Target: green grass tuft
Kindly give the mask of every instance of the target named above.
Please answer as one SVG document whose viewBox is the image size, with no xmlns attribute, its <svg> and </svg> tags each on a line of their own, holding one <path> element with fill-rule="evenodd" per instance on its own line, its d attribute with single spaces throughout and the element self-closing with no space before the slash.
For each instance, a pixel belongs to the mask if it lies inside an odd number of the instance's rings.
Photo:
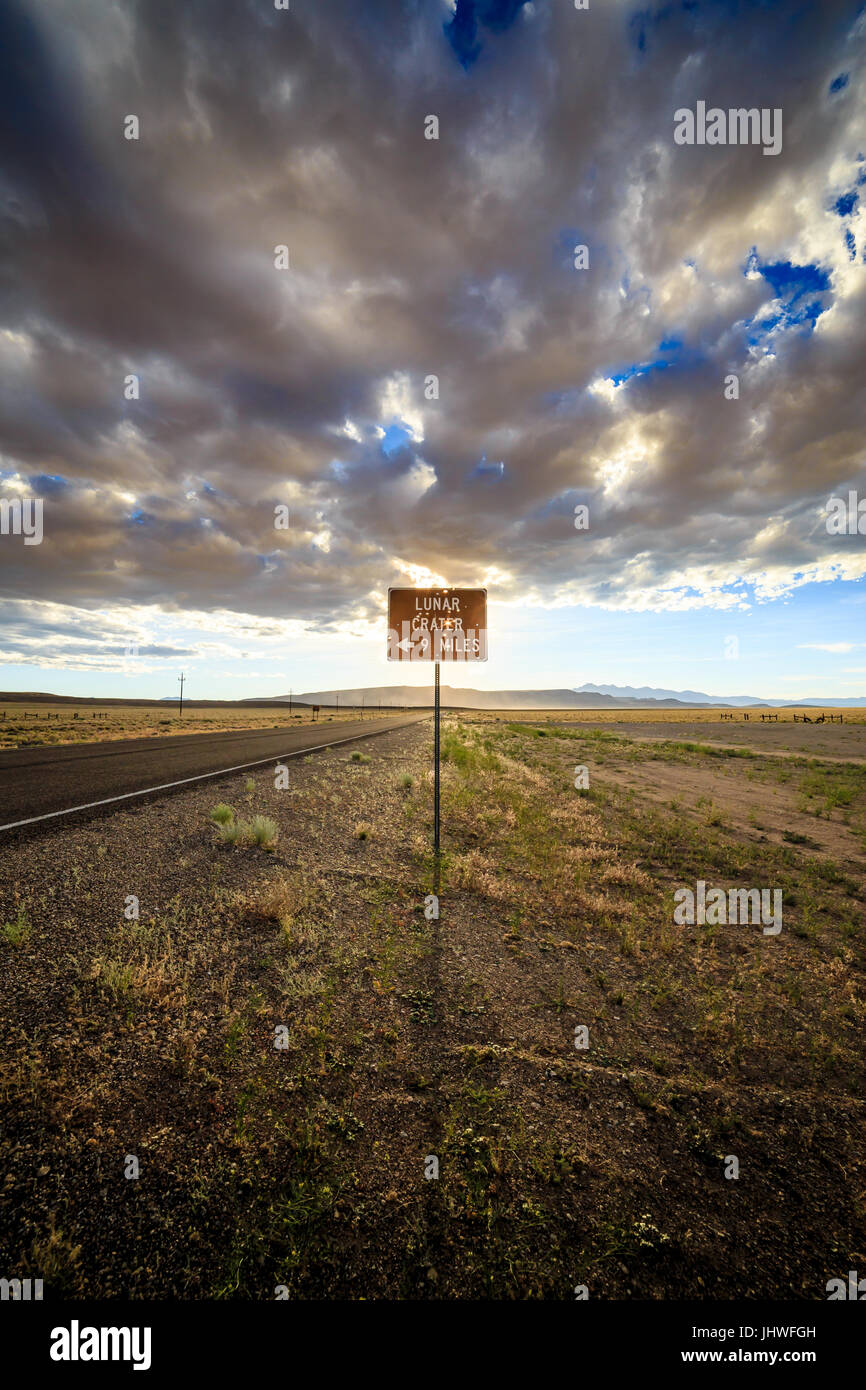
<svg viewBox="0 0 866 1390">
<path fill-rule="evenodd" d="M 279 832 L 277 824 L 271 818 L 261 815 L 256 815 L 244 828 L 247 836 L 252 843 L 268 849 L 273 847 L 278 837 Z"/>
<path fill-rule="evenodd" d="M 26 915 L 25 908 L 20 906 L 16 918 L 0 925 L 0 936 L 10 945 L 17 946 L 27 939 L 31 931 L 31 925 Z"/>
</svg>

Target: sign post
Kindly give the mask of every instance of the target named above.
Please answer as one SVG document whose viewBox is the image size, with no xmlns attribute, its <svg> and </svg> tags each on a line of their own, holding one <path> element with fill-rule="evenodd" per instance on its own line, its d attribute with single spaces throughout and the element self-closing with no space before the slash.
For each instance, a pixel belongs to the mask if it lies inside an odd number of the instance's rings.
<svg viewBox="0 0 866 1390">
<path fill-rule="evenodd" d="M 440 663 L 436 660 L 435 667 L 434 732 L 434 853 L 436 857 L 437 870 L 440 851 Z M 436 888 L 438 892 L 438 872 Z"/>
<path fill-rule="evenodd" d="M 439 887 L 440 827 L 440 661 L 474 662 L 487 660 L 487 589 L 416 589 L 390 588 L 388 596 L 388 661 L 434 661 L 434 818 L 435 892 Z"/>
</svg>

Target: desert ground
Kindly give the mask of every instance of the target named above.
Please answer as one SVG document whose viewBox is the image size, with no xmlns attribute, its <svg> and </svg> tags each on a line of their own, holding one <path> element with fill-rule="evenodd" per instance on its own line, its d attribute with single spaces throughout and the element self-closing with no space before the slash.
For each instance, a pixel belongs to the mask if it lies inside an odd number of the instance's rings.
<svg viewBox="0 0 866 1390">
<path fill-rule="evenodd" d="M 572 1299 L 581 1285 L 595 1298 L 826 1298 L 826 1281 L 866 1265 L 864 1138 L 864 903 L 866 899 L 866 722 L 825 725 L 636 717 L 466 714 L 444 718 L 440 916 L 432 917 L 430 722 L 293 761 L 284 790 L 267 767 L 88 820 L 7 836 L 0 843 L 0 1102 L 3 1112 L 0 1266 L 46 1280 L 46 1297 Z M 756 925 L 675 925 L 673 892 L 701 878 L 711 885 L 782 889 L 785 926 L 773 937 Z M 575 767 L 587 768 L 588 787 L 575 787 Z"/>
<path fill-rule="evenodd" d="M 209 705 L 187 701 L 181 716 L 175 704 L 110 703 L 102 704 L 0 699 L 0 750 L 17 747 L 72 744 L 234 730 L 294 727 L 314 722 L 331 723 L 367 716 L 372 719 L 405 712 L 401 708 L 322 707 L 315 717 L 310 707 L 222 705 Z M 451 711 L 479 720 L 499 723 L 514 720 L 547 723 L 622 725 L 646 724 L 649 731 L 669 723 L 677 724 L 683 737 L 688 724 L 694 726 L 693 732 L 721 737 L 758 727 L 766 744 L 774 736 L 768 731 L 776 726 L 760 719 L 761 711 L 752 711 L 747 722 L 740 711 L 732 711 L 732 720 L 721 721 L 719 710 L 695 708 L 685 713 L 675 710 L 587 710 L 495 712 L 489 711 Z M 842 716 L 844 727 L 866 723 L 866 709 L 806 709 L 778 711 L 779 725 L 792 726 L 796 717 Z M 826 722 L 820 725 L 800 725 L 806 748 L 819 747 L 822 740 L 834 741 L 839 724 Z"/>
<path fill-rule="evenodd" d="M 777 709 L 742 709 L 709 707 L 692 707 L 682 710 L 658 708 L 549 710 L 505 711 L 472 711 L 472 717 L 494 722 L 527 721 L 537 723 L 608 725 L 646 725 L 650 729 L 669 724 L 676 725 L 681 735 L 690 727 L 696 727 L 705 735 L 717 729 L 721 736 L 726 736 L 732 729 L 761 730 L 784 726 L 791 732 L 792 727 L 802 725 L 804 732 L 810 727 L 802 722 L 804 714 L 818 733 L 839 727 L 840 716 L 842 727 L 866 723 L 866 708 L 813 707 Z M 816 724 L 823 714 L 823 721 Z"/>
</svg>

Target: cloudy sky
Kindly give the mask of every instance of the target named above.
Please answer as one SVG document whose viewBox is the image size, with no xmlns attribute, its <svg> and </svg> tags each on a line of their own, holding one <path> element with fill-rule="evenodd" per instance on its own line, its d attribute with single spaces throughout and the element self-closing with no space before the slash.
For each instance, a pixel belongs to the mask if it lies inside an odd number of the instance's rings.
<svg viewBox="0 0 866 1390">
<path fill-rule="evenodd" d="M 866 694 L 866 535 L 827 532 L 828 497 L 866 496 L 866 124 L 863 104 L 866 5 L 810 0 L 593 0 L 582 10 L 565 0 L 291 0 L 288 12 L 264 0 L 5 0 L 0 17 L 0 473 L 0 498 L 43 500 L 43 542 L 0 534 L 0 688 L 168 696 L 184 668 L 191 696 L 230 697 L 428 678 L 430 669 L 385 663 L 385 603 L 389 584 L 486 584 L 490 598 L 490 662 L 444 678 L 494 688 L 610 682 L 782 697 Z M 782 147 L 675 143 L 675 112 L 698 107 L 781 110 Z M 588 507 L 589 529 L 574 528 L 578 505 Z M 289 507 L 289 527 L 275 528 L 277 507 Z"/>
</svg>

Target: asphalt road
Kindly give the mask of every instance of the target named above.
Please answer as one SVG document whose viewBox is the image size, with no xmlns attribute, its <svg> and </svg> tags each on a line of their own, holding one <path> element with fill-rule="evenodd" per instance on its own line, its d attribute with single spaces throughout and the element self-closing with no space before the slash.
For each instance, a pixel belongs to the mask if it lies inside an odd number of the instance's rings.
<svg viewBox="0 0 866 1390">
<path fill-rule="evenodd" d="M 109 743 L 27 747 L 0 752 L 0 830 L 11 829 L 19 823 L 50 816 L 45 825 L 56 824 L 60 818 L 56 813 L 72 810 L 107 811 L 130 804 L 128 800 L 110 800 L 150 791 L 167 792 L 173 784 L 292 756 L 325 745 L 354 740 L 414 724 L 430 716 L 428 712 L 404 717 L 361 720 L 328 725 L 319 723 L 298 728 L 235 731 L 113 741 Z M 103 808 L 93 804 L 107 802 Z"/>
</svg>

